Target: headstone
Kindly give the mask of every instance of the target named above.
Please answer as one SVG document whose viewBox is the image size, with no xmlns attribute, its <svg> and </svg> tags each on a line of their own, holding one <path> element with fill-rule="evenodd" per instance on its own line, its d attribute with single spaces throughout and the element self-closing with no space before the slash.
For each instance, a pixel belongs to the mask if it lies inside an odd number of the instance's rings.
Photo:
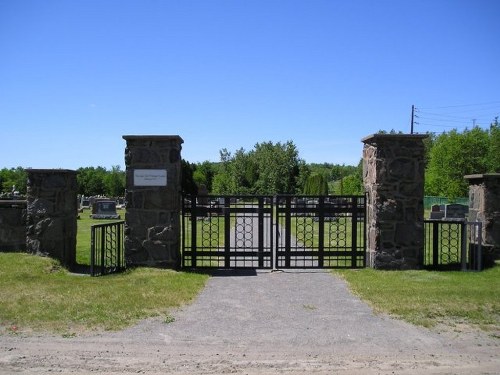
<svg viewBox="0 0 500 375">
<path fill-rule="evenodd" d="M 464 219 L 467 217 L 468 213 L 468 206 L 460 204 L 447 204 L 445 207 L 445 218 L 448 219 Z"/>
<path fill-rule="evenodd" d="M 209 199 L 208 197 L 209 193 L 207 187 L 203 184 L 201 184 L 198 188 L 198 192 L 197 203 L 200 205 L 208 205 L 209 203 Z"/>
<path fill-rule="evenodd" d="M 433 205 L 431 208 L 430 217 L 428 217 L 432 220 L 440 220 L 444 218 L 444 211 L 442 211 L 440 205 Z"/>
<path fill-rule="evenodd" d="M 120 219 L 120 215 L 117 214 L 116 207 L 116 202 L 112 200 L 97 200 L 92 206 L 92 214 L 89 216 L 93 219 Z"/>
</svg>

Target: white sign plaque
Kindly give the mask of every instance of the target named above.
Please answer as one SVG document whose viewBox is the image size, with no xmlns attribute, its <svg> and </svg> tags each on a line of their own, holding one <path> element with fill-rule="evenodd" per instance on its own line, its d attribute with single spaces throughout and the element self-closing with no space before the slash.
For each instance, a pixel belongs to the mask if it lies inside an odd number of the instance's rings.
<svg viewBox="0 0 500 375">
<path fill-rule="evenodd" d="M 134 186 L 167 186 L 167 170 L 163 169 L 134 169 Z"/>
</svg>

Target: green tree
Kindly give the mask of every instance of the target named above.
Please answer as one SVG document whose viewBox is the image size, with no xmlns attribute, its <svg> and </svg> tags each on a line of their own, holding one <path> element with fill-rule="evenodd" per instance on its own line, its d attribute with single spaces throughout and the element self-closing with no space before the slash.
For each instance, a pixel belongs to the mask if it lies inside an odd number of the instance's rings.
<svg viewBox="0 0 500 375">
<path fill-rule="evenodd" d="M 326 180 L 323 174 L 319 174 L 311 174 L 307 180 L 303 190 L 304 195 L 328 195 L 328 185 Z"/>
<path fill-rule="evenodd" d="M 353 173 L 347 176 L 342 179 L 342 194 L 347 195 L 360 195 L 364 194 L 363 177 L 363 160 L 361 159 L 357 166 L 354 169 Z"/>
<path fill-rule="evenodd" d="M 449 132 L 440 135 L 436 137 L 429 152 L 429 161 L 425 175 L 425 191 L 427 195 L 443 196 L 453 200 L 458 197 L 466 196 L 468 192 L 468 184 L 464 177 L 466 175 L 480 173 L 486 173 L 489 168 L 488 156 L 490 147 L 489 132 L 477 127 L 470 130 L 466 129 L 461 133 L 455 129 Z"/>
<path fill-rule="evenodd" d="M 106 193 L 105 183 L 106 169 L 102 167 L 96 167 L 98 168 L 90 167 L 82 167 L 77 170 L 78 193 L 85 196 L 105 195 Z"/>
<path fill-rule="evenodd" d="M 194 165 L 193 178 L 194 181 L 197 186 L 205 185 L 210 193 L 212 190 L 212 183 L 215 173 L 216 168 L 214 164 L 208 161 L 204 161 L 203 163 Z"/>
<path fill-rule="evenodd" d="M 194 179 L 194 175 L 195 165 L 188 162 L 183 159 L 181 161 L 181 189 L 183 194 L 197 195 L 197 185 Z"/>
<path fill-rule="evenodd" d="M 492 124 L 491 124 L 489 132 L 490 142 L 488 156 L 488 172 L 496 173 L 500 173 L 500 126 L 498 122 L 498 118 L 497 116 Z"/>
<path fill-rule="evenodd" d="M 255 146 L 254 156 L 258 171 L 258 179 L 256 183 L 256 193 L 263 194 L 278 194 L 282 193 L 289 194 L 293 194 L 297 192 L 298 185 L 297 182 L 299 177 L 301 160 L 299 158 L 297 149 L 291 140 L 283 144 L 279 142 L 275 144 L 271 142 L 257 143 Z"/>
<path fill-rule="evenodd" d="M 10 169 L 4 168 L 0 170 L 0 193 L 12 193 L 13 188 L 21 194 L 26 194 L 27 174 L 25 169 L 21 167 L 13 168 Z"/>
<path fill-rule="evenodd" d="M 111 171 L 106 171 L 104 177 L 104 181 L 105 195 L 111 197 L 123 197 L 125 194 L 125 172 L 120 170 L 120 166 L 117 165 L 112 167 Z"/>
<path fill-rule="evenodd" d="M 226 194 L 234 194 L 234 187 L 233 187 L 231 178 L 228 173 L 223 172 L 221 173 L 217 173 L 214 177 L 212 185 L 214 195 L 215 194 L 223 195 Z"/>
</svg>

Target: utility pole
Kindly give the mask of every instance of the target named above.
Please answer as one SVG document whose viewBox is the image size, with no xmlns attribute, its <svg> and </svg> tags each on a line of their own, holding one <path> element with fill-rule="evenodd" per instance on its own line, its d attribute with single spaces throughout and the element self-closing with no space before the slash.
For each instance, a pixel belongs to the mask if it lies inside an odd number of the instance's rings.
<svg viewBox="0 0 500 375">
<path fill-rule="evenodd" d="M 413 134 L 414 132 L 414 114 L 415 106 L 413 105 L 412 104 L 411 120 L 411 130 L 410 134 Z"/>
</svg>

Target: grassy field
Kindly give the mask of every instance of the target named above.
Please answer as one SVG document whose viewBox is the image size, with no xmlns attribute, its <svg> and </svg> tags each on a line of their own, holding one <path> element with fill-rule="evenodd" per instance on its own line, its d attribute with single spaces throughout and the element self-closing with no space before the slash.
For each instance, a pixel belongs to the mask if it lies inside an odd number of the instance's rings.
<svg viewBox="0 0 500 375">
<path fill-rule="evenodd" d="M 208 276 L 203 274 L 180 272 L 151 268 L 134 268 L 120 274 L 94 278 L 68 273 L 56 260 L 20 253 L 0 253 L 0 332 L 45 331 L 71 335 L 90 330 L 117 330 L 131 325 L 141 319 L 160 315 L 165 322 L 170 322 L 169 309 L 188 303 L 193 299 L 204 286 Z M 80 264 L 89 264 L 90 242 L 90 225 L 106 222 L 89 219 L 86 210 L 78 221 L 77 260 Z"/>
<path fill-rule="evenodd" d="M 168 313 L 169 309 L 185 304 L 192 300 L 204 286 L 208 276 L 194 273 L 187 273 L 151 268 L 135 268 L 119 274 L 96 278 L 71 274 L 59 266 L 59 263 L 51 259 L 19 253 L 0 253 L 0 330 L 14 332 L 31 330 L 57 332 L 63 334 L 72 334 L 88 330 L 118 330 L 145 318 L 156 316 L 161 316 L 166 322 L 171 319 Z"/>
<path fill-rule="evenodd" d="M 117 330 L 131 325 L 141 319 L 158 316 L 166 322 L 172 321 L 169 315 L 170 309 L 190 302 L 200 291 L 208 280 L 208 275 L 149 268 L 135 268 L 119 274 L 95 278 L 71 274 L 60 267 L 59 263 L 51 259 L 19 253 L 0 253 L 0 332 L 13 334 L 24 331 L 47 331 L 69 336 L 90 330 Z M 482 272 L 376 271 L 372 269 L 334 271 L 347 281 L 353 291 L 373 306 L 376 311 L 387 313 L 415 324 L 431 327 L 443 323 L 449 325 L 469 324 L 496 334 L 500 331 L 500 264 L 493 268 Z M 77 258 L 79 263 L 87 265 L 90 246 L 90 225 L 104 221 L 91 221 L 84 213 L 78 223 Z"/>
<path fill-rule="evenodd" d="M 97 220 L 89 218 L 90 210 L 84 209 L 79 218 L 77 224 L 78 230 L 77 237 L 76 260 L 77 264 L 84 265 L 90 265 L 90 255 L 91 233 L 91 226 L 97 224 L 102 224 L 119 221 L 120 220 Z M 125 211 L 123 210 L 118 210 L 117 212 L 120 216 L 122 221 L 124 219 Z"/>
<path fill-rule="evenodd" d="M 474 326 L 490 332 L 494 335 L 500 335 L 500 263 L 496 267 L 480 272 L 447 272 L 425 271 L 382 271 L 370 269 L 356 270 L 339 270 L 334 272 L 342 276 L 348 283 L 352 291 L 371 305 L 376 311 L 389 314 L 405 320 L 411 323 L 428 327 L 432 327 L 442 323 L 447 325 L 458 326 L 463 323 Z"/>
</svg>

